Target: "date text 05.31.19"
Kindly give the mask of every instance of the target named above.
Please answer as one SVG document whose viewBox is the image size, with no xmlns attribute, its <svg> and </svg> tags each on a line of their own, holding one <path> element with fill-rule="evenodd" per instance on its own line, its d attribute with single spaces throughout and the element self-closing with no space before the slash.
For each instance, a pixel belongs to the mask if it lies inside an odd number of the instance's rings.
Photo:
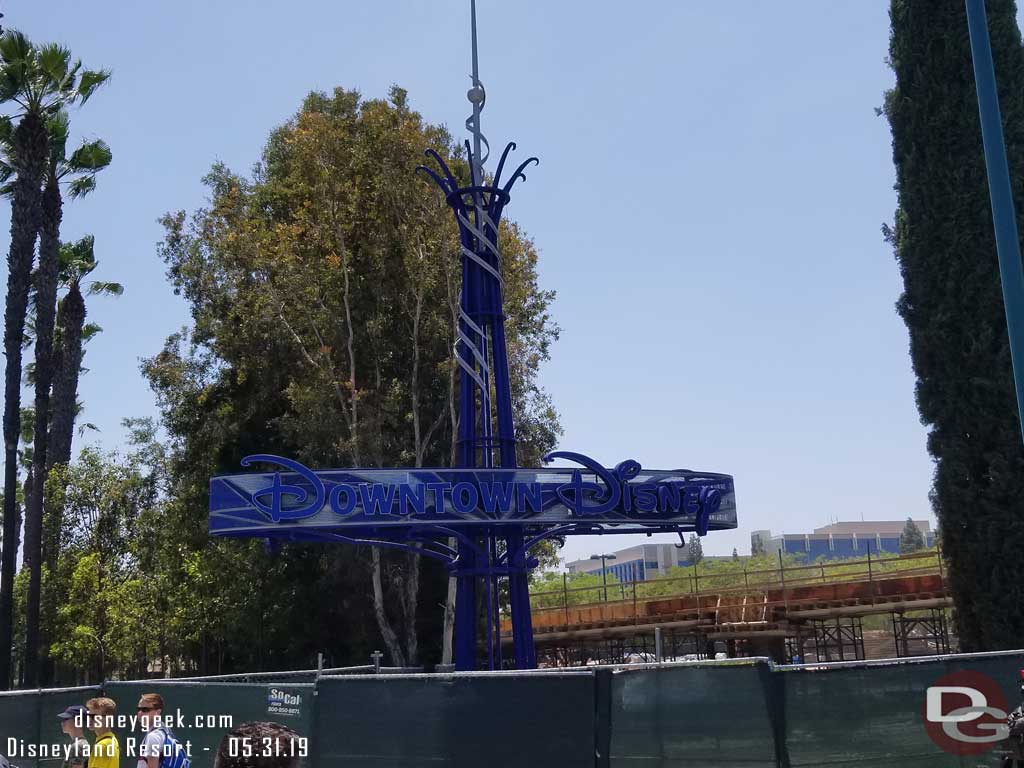
<svg viewBox="0 0 1024 768">
<path fill-rule="evenodd" d="M 292 738 L 273 737 L 253 738 L 245 736 L 229 736 L 227 748 L 230 757 L 269 757 L 280 756 L 291 757 L 295 756 L 302 757 L 308 756 L 308 741 L 306 737 L 296 736 Z"/>
</svg>

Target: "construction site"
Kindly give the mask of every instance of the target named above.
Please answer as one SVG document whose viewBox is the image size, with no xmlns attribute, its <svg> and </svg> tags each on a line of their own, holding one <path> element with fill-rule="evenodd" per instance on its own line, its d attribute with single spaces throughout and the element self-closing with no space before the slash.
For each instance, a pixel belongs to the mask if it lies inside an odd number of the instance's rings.
<svg viewBox="0 0 1024 768">
<path fill-rule="evenodd" d="M 778 568 L 709 573 L 698 566 L 672 569 L 671 575 L 653 580 L 613 582 L 602 587 L 576 587 L 565 577 L 561 590 L 532 593 L 532 619 L 540 666 L 564 667 L 594 664 L 768 656 L 778 663 L 817 663 L 946 654 L 957 650 L 956 637 L 950 633 L 949 613 L 952 606 L 941 551 L 934 549 L 897 557 L 876 557 L 795 565 L 784 564 L 780 555 Z"/>
</svg>

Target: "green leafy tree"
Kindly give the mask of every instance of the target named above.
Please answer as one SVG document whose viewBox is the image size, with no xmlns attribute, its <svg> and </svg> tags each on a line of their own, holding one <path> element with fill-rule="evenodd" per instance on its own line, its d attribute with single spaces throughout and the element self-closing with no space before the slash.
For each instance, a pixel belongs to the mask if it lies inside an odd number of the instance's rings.
<svg viewBox="0 0 1024 768">
<path fill-rule="evenodd" d="M 210 474 L 237 471 L 242 455 L 267 451 L 291 455 L 312 466 L 448 466 L 452 461 L 457 433 L 457 370 L 453 355 L 461 274 L 457 236 L 448 208 L 414 169 L 429 146 L 451 160 L 458 174 L 469 174 L 446 130 L 426 124 L 409 106 L 404 91 L 394 87 L 388 100 L 365 100 L 345 90 L 310 95 L 294 118 L 272 133 L 253 178 L 242 177 L 217 164 L 206 178 L 211 204 L 188 218 L 184 211 L 166 216 L 162 254 L 173 282 L 192 310 L 193 328 L 175 336 L 143 367 L 158 397 L 175 452 L 170 513 L 184 553 L 196 553 L 206 569 L 252 555 L 259 543 L 208 541 L 205 487 Z M 273 590 L 242 591 L 224 581 L 204 586 L 203 604 L 234 598 L 253 626 L 263 621 L 266 656 L 307 659 L 326 646 L 336 655 L 367 652 L 382 639 L 394 663 L 414 663 L 423 657 L 423 641 L 439 637 L 437 604 L 446 604 L 446 573 L 417 556 L 353 548 L 294 545 L 263 563 L 265 574 L 279 568 L 283 574 Z M 533 464 L 553 445 L 559 430 L 556 412 L 535 378 L 558 332 L 548 313 L 553 295 L 537 287 L 537 249 L 514 224 L 500 230 L 512 382 L 521 463 Z M 251 642 L 218 631 L 215 642 L 231 666 L 251 660 Z M 346 593 L 348 605 L 324 606 L 315 595 Z M 286 648 L 282 628 L 297 612 Z M 339 642 L 336 626 L 346 626 L 348 648 Z M 362 622 L 368 615 L 377 627 L 368 633 Z"/>
<path fill-rule="evenodd" d="M 155 655 L 160 634 L 169 625 L 165 618 L 158 622 L 139 622 L 138 616 L 152 616 L 161 600 L 174 601 L 175 594 L 159 594 L 165 585 L 147 571 L 148 560 L 161 545 L 149 521 L 159 517 L 160 501 L 154 470 L 145 464 L 139 452 L 122 456 L 85 447 L 74 463 L 56 467 L 47 485 L 48 495 L 59 495 L 65 513 L 61 520 L 63 550 L 54 571 L 44 568 L 46 594 L 57 596 L 57 606 L 42 615 L 54 623 L 47 626 L 44 635 L 52 639 L 45 652 L 65 665 L 64 682 L 80 682 L 66 677 L 80 669 L 97 669 L 97 663 L 84 664 L 80 654 L 87 652 L 95 659 L 97 639 L 106 650 L 108 672 L 145 672 L 148 660 Z"/>
<path fill-rule="evenodd" d="M 17 115 L 0 120 L 0 139 L 6 151 L 6 160 L 0 167 L 12 210 L 4 336 L 6 362 L 4 420 L 5 457 L 3 554 L 0 572 L 0 686 L 10 685 L 10 652 L 12 633 L 12 588 L 16 560 L 18 519 L 16 501 L 22 347 L 34 248 L 43 218 L 43 188 L 50 151 L 46 125 L 67 105 L 85 102 L 98 86 L 107 80 L 107 72 L 83 70 L 80 62 L 72 62 L 69 50 L 54 44 L 37 46 L 18 31 L 6 30 L 0 38 L 0 102 L 15 104 Z M 35 646 L 26 656 L 26 673 L 33 683 L 37 670 Z M 35 575 L 39 556 L 26 548 L 26 559 Z M 38 592 L 38 578 L 33 576 L 30 592 Z M 34 520 L 30 529 L 34 534 L 39 528 Z M 36 608 L 28 606 L 30 622 Z"/>
<path fill-rule="evenodd" d="M 896 309 L 908 326 L 919 413 L 929 430 L 927 446 L 936 463 L 931 501 L 940 524 L 961 647 L 970 651 L 1017 648 L 1024 633 L 1024 588 L 1018 574 L 1019 552 L 1024 551 L 1024 461 L 995 246 L 965 10 L 961 0 L 892 0 L 890 58 L 897 84 L 886 96 L 884 110 L 891 126 L 899 205 L 893 226 L 884 232 L 893 245 L 905 288 Z M 1015 1 L 990 0 L 986 4 L 1013 187 L 1024 188 L 1024 67 Z"/>
<path fill-rule="evenodd" d="M 923 535 L 918 527 L 909 516 L 899 539 L 899 550 L 900 554 L 907 554 L 921 550 L 927 546 Z"/>
<path fill-rule="evenodd" d="M 687 558 L 688 562 L 691 566 L 700 563 L 704 557 L 701 539 L 695 534 L 691 534 L 687 547 Z"/>
</svg>

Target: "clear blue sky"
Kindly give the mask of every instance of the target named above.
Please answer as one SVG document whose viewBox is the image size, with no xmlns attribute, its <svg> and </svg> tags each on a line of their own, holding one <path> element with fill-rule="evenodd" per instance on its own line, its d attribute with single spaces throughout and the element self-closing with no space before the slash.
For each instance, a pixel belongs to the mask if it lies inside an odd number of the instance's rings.
<svg viewBox="0 0 1024 768">
<path fill-rule="evenodd" d="M 839 519 L 931 517 L 927 498 L 932 470 L 914 403 L 907 331 L 892 307 L 902 288 L 896 264 L 879 231 L 896 209 L 888 124 L 874 113 L 893 78 L 887 66 L 888 2 L 687 2 L 608 3 L 480 0 L 481 77 L 489 92 L 483 126 L 494 147 L 510 139 L 541 159 L 508 208 L 540 247 L 542 284 L 559 292 L 554 312 L 564 332 L 541 376 L 563 417 L 564 447 L 609 463 L 632 457 L 651 468 L 689 467 L 735 475 L 740 528 L 705 539 L 708 554 L 747 553 L 751 529 L 799 532 Z M 374 2 L 64 2 L 4 4 L 5 22 L 37 39 L 65 42 L 88 65 L 112 68 L 114 78 L 73 121 L 76 136 L 106 138 L 115 156 L 92 198 L 66 207 L 64 238 L 95 233 L 103 278 L 125 283 L 123 299 L 94 301 L 90 316 L 106 329 L 89 347 L 82 395 L 105 448 L 119 446 L 121 417 L 155 414 L 154 402 L 137 365 L 188 319 L 185 304 L 171 293 L 156 251 L 161 213 L 203 204 L 201 177 L 214 160 L 244 172 L 256 161 L 269 131 L 292 115 L 307 91 L 339 85 L 379 97 L 395 82 L 408 90 L 414 108 L 462 136 L 469 79 L 468 0 L 378 0 Z M 570 540 L 564 552 L 569 559 L 638 542 L 633 536 Z"/>
</svg>

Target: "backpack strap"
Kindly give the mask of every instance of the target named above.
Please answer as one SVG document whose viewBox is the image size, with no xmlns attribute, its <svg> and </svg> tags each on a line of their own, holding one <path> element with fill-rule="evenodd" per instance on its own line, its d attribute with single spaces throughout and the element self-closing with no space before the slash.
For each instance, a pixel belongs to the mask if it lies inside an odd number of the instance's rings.
<svg viewBox="0 0 1024 768">
<path fill-rule="evenodd" d="M 189 768 L 191 764 L 190 759 L 185 750 L 171 729 L 166 726 L 161 725 L 158 729 L 165 735 L 164 754 L 161 755 L 160 768 Z M 171 747 L 170 754 L 167 754 L 167 749 L 168 743 Z"/>
</svg>

